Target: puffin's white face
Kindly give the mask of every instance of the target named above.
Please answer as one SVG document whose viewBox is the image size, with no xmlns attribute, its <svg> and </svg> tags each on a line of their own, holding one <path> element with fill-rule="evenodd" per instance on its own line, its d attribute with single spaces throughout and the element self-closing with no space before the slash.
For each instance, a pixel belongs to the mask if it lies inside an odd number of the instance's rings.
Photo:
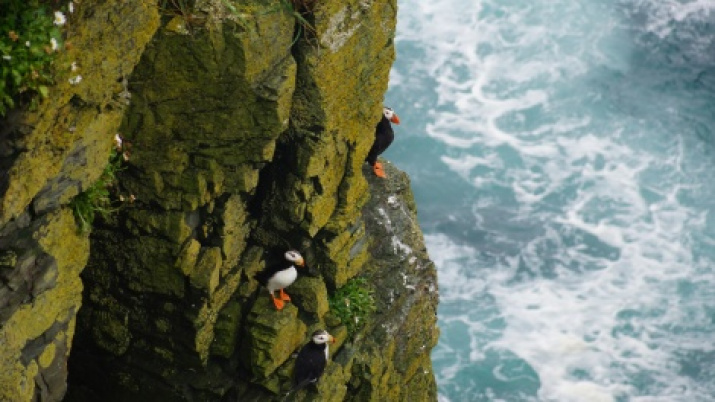
<svg viewBox="0 0 715 402">
<path fill-rule="evenodd" d="M 304 260 L 300 253 L 296 251 L 292 250 L 285 252 L 285 257 L 288 261 L 292 262 L 297 265 L 302 267 L 304 264 Z"/>
<path fill-rule="evenodd" d="M 334 343 L 335 341 L 334 339 L 327 331 L 323 330 L 318 330 L 313 333 L 312 339 L 313 343 L 318 344 L 324 344 L 328 342 Z"/>
<path fill-rule="evenodd" d="M 397 124 L 401 123 L 397 115 L 392 109 L 388 107 L 384 107 L 383 109 L 383 113 L 386 118 L 393 123 Z"/>
</svg>

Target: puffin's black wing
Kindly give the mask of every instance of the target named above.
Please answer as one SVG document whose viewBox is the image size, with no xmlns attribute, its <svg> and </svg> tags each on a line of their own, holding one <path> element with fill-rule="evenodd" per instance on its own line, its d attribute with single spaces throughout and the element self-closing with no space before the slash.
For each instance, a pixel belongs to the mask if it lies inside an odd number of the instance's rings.
<svg viewBox="0 0 715 402">
<path fill-rule="evenodd" d="M 289 268 L 292 264 L 286 260 L 284 260 L 281 262 L 271 264 L 267 264 L 265 268 L 254 275 L 254 279 L 255 279 L 260 283 L 265 286 L 270 278 L 276 273 L 282 270 Z"/>
<path fill-rule="evenodd" d="M 309 384 L 318 380 L 323 373 L 327 362 L 325 354 L 325 345 L 320 346 L 311 342 L 303 347 L 296 358 L 294 369 L 294 385 L 293 390 L 299 389 Z"/>
<path fill-rule="evenodd" d="M 258 272 L 254 275 L 254 279 L 256 279 L 261 285 L 265 286 L 270 278 L 270 277 L 275 273 L 270 271 L 269 267 L 265 267 L 262 271 Z"/>
</svg>

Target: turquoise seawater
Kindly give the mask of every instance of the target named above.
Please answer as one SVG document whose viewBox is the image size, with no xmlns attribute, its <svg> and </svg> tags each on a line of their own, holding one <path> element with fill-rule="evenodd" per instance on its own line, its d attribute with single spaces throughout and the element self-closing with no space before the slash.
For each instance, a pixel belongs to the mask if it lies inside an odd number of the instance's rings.
<svg viewBox="0 0 715 402">
<path fill-rule="evenodd" d="M 715 401 L 715 55 L 715 0 L 399 0 L 397 54 L 385 103 L 397 111 L 403 123 L 396 128 L 396 142 L 383 156 L 411 175 L 429 252 L 438 266 L 441 302 L 438 315 L 442 336 L 432 355 L 441 401 Z"/>
</svg>

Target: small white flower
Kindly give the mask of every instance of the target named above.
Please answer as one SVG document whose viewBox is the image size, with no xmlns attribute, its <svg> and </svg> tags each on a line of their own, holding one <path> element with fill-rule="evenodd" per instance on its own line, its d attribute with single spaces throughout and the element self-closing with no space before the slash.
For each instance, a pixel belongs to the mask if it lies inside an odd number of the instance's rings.
<svg viewBox="0 0 715 402">
<path fill-rule="evenodd" d="M 30 41 L 26 41 L 25 43 L 26 47 L 30 47 L 31 46 L 31 42 Z"/>
<path fill-rule="evenodd" d="M 54 14 L 54 25 L 59 26 L 61 26 L 65 24 L 66 22 L 66 18 L 64 14 L 60 11 L 55 11 Z"/>
<path fill-rule="evenodd" d="M 71 71 L 74 72 L 78 70 L 79 68 L 76 62 L 77 61 L 73 61 L 71 65 Z"/>
<path fill-rule="evenodd" d="M 69 79 L 68 81 L 71 85 L 75 85 L 79 84 L 82 80 L 82 76 L 80 75 L 76 75 L 78 76 Z"/>
<path fill-rule="evenodd" d="M 8 55 L 3 55 L 2 58 L 7 61 L 11 61 L 12 59 L 12 57 Z"/>
<path fill-rule="evenodd" d="M 74 11 L 74 5 L 72 1 L 70 1 L 68 5 L 68 9 L 69 13 L 73 13 Z"/>
<path fill-rule="evenodd" d="M 58 46 L 58 43 L 56 39 L 55 38 L 51 38 L 50 40 L 51 48 L 53 52 L 57 50 Z"/>
</svg>

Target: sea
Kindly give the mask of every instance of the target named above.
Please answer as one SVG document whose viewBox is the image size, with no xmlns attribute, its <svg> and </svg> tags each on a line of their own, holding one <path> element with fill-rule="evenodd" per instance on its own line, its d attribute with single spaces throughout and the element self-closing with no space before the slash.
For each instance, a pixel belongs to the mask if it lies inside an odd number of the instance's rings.
<svg viewBox="0 0 715 402">
<path fill-rule="evenodd" d="M 396 140 L 382 156 L 410 175 L 429 254 L 438 267 L 440 300 L 438 320 L 442 335 L 432 355 L 440 402 L 487 401 L 603 401 L 686 402 L 715 401 L 715 0 L 399 0 L 396 57 L 384 103 L 395 110 L 403 123 L 395 127 Z"/>
</svg>

